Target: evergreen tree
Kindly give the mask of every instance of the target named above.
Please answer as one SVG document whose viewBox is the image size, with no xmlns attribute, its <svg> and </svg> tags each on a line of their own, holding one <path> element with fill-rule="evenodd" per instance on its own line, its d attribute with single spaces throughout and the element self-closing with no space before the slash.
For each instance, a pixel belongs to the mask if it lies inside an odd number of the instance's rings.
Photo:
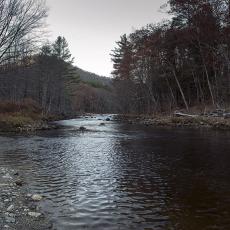
<svg viewBox="0 0 230 230">
<path fill-rule="evenodd" d="M 65 38 L 60 36 L 59 35 L 53 45 L 53 52 L 54 56 L 58 57 L 57 58 L 69 63 L 73 63 L 74 58 L 71 58 L 71 53 L 70 53 L 68 44 Z"/>
</svg>

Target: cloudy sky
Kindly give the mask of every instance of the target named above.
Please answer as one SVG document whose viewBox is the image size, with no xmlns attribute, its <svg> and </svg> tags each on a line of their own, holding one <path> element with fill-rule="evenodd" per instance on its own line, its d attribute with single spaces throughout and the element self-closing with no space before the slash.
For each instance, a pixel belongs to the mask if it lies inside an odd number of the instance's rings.
<svg viewBox="0 0 230 230">
<path fill-rule="evenodd" d="M 47 4 L 50 10 L 49 13 L 48 22 L 51 39 L 52 41 L 59 35 L 64 36 L 67 40 L 69 44 L 71 53 L 75 58 L 75 64 L 85 70 L 96 73 L 100 75 L 109 76 L 112 70 L 112 63 L 109 55 L 114 47 L 121 34 L 133 32 L 134 28 L 139 28 L 149 23 L 153 23 L 158 22 L 167 17 L 165 13 L 160 12 L 160 6 L 164 4 L 167 0 L 47 0 Z"/>
</svg>

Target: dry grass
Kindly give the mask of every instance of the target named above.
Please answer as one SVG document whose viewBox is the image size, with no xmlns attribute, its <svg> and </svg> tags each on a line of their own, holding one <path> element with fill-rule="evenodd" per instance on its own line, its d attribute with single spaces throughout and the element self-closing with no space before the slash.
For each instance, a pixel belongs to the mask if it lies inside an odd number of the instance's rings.
<svg viewBox="0 0 230 230">
<path fill-rule="evenodd" d="M 9 101 L 1 101 L 0 104 L 0 130 L 11 129 L 21 127 L 32 124 L 37 121 L 43 119 L 42 112 L 41 108 L 37 105 L 37 103 L 30 99 L 26 99 L 25 101 L 19 102 L 14 103 Z"/>
</svg>

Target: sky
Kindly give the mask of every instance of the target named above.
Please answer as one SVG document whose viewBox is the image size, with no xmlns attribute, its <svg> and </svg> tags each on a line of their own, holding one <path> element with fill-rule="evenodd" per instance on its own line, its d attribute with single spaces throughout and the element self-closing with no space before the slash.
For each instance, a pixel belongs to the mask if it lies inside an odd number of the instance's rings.
<svg viewBox="0 0 230 230">
<path fill-rule="evenodd" d="M 139 28 L 149 23 L 156 23 L 167 17 L 166 13 L 161 12 L 160 7 L 168 0 L 47 0 L 47 5 L 49 9 L 49 14 L 47 21 L 50 39 L 52 42 L 58 36 L 64 36 L 68 42 L 71 53 L 75 60 L 74 64 L 83 69 L 90 72 L 109 77 L 112 70 L 112 64 L 110 54 L 115 46 L 115 42 L 119 40 L 120 36 L 124 34 L 128 34 Z"/>
</svg>

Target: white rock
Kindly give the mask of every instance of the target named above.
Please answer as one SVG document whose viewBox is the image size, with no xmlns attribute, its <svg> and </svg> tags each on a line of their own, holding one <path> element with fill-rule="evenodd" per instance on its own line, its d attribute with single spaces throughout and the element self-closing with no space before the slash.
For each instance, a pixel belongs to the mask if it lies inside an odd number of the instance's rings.
<svg viewBox="0 0 230 230">
<path fill-rule="evenodd" d="M 12 178 L 8 172 L 7 174 L 2 177 L 5 179 L 12 179 Z"/>
<path fill-rule="evenodd" d="M 37 218 L 41 216 L 42 214 L 41 213 L 33 212 L 28 212 L 28 214 L 29 216 Z"/>
<path fill-rule="evenodd" d="M 44 198 L 40 195 L 36 194 L 34 195 L 30 198 L 34 201 L 40 201 Z"/>
<path fill-rule="evenodd" d="M 8 213 L 9 212 L 13 211 L 14 207 L 14 205 L 10 205 L 7 209 Z"/>
</svg>

